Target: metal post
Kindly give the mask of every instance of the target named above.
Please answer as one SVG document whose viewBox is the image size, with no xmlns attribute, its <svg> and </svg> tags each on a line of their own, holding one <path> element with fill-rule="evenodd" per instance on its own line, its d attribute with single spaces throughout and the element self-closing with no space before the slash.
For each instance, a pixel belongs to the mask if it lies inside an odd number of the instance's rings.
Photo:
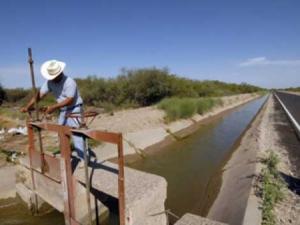
<svg viewBox="0 0 300 225">
<path fill-rule="evenodd" d="M 32 58 L 32 52 L 31 48 L 28 48 L 28 62 L 30 66 L 30 72 L 32 84 L 32 88 L 35 100 L 34 104 L 36 117 L 36 121 L 40 120 L 39 119 L 39 115 L 38 100 L 39 94 L 36 88 L 33 63 L 35 63 L 34 62 Z M 43 148 L 42 141 L 42 137 L 40 129 L 38 129 L 38 136 L 39 146 L 41 153 L 41 169 L 42 173 L 46 172 L 47 170 L 46 166 L 45 165 L 45 161 Z"/>
<path fill-rule="evenodd" d="M 87 205 L 89 221 L 89 225 L 92 225 L 92 216 L 91 209 L 90 192 L 90 182 L 88 170 L 88 155 L 87 153 L 89 149 L 88 144 L 88 139 L 84 136 L 83 135 L 84 141 L 84 160 L 85 177 L 86 185 L 86 191 Z"/>
<path fill-rule="evenodd" d="M 119 201 L 119 209 L 120 221 L 120 225 L 125 225 L 125 194 L 124 175 L 124 165 L 123 146 L 123 141 L 122 134 L 119 135 L 118 148 L 118 164 L 119 168 L 118 179 L 118 183 Z"/>
<path fill-rule="evenodd" d="M 38 95 L 35 82 L 34 69 L 33 64 L 34 62 L 32 58 L 32 52 L 31 48 L 28 48 L 28 62 L 30 66 L 30 72 L 32 84 L 33 94 L 34 94 L 35 102 L 34 104 L 36 116 L 36 120 L 39 120 L 39 110 L 37 101 L 38 99 Z"/>
<path fill-rule="evenodd" d="M 59 132 L 60 141 L 61 157 L 61 175 L 64 195 L 64 206 L 65 224 L 70 225 L 75 224 L 75 210 L 74 195 L 75 189 L 74 191 L 73 177 L 72 175 L 71 160 L 70 137 L 66 132 L 60 131 L 62 132 Z"/>
<path fill-rule="evenodd" d="M 28 120 L 27 123 L 28 136 L 29 142 L 29 147 L 28 151 L 29 155 L 29 160 L 32 183 L 32 187 L 34 194 L 34 208 L 32 209 L 34 214 L 37 213 L 38 213 L 38 198 L 36 192 L 36 188 L 34 174 L 33 165 L 33 161 L 34 143 L 34 134 L 32 125 L 31 125 Z"/>
</svg>

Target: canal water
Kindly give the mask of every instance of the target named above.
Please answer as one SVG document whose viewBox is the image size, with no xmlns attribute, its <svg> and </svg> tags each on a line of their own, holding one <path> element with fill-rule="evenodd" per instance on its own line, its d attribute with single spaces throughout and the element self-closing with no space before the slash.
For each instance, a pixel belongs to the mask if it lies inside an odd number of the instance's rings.
<svg viewBox="0 0 300 225">
<path fill-rule="evenodd" d="M 180 216 L 188 212 L 200 215 L 205 215 L 209 206 L 216 195 L 221 182 L 220 172 L 223 165 L 233 150 L 234 145 L 248 125 L 254 117 L 266 99 L 265 97 L 258 99 L 223 114 L 206 123 L 202 124 L 198 131 L 186 138 L 170 145 L 155 153 L 148 154 L 146 158 L 130 163 L 129 167 L 163 176 L 168 181 L 168 190 L 167 195 L 166 208 L 170 210 L 177 215 Z M 32 216 L 25 206 L 21 202 L 19 198 L 5 200 L 0 200 L 0 224 L 3 225 L 54 225 L 64 225 L 63 214 L 55 211 L 39 216 Z M 112 217 L 110 221 L 116 221 L 115 215 Z M 112 224 L 107 221 L 103 224 Z M 116 222 L 111 223 L 117 224 Z"/>
<path fill-rule="evenodd" d="M 46 213 L 42 215 L 37 216 L 33 216 L 25 205 L 18 196 L 17 198 L 12 198 L 4 200 L 0 200 L 0 225 L 64 225 L 64 219 L 63 214 L 55 210 L 49 211 L 49 213 Z"/>
<path fill-rule="evenodd" d="M 170 145 L 159 151 L 149 155 L 144 159 L 129 164 L 130 167 L 147 172 L 163 176 L 167 181 L 168 185 L 166 205 L 166 209 L 170 209 L 175 214 L 181 217 L 184 214 L 188 212 L 204 216 L 208 213 L 209 208 L 217 194 L 221 184 L 221 172 L 222 166 L 228 159 L 234 148 L 236 142 L 254 117 L 266 99 L 266 96 L 239 107 L 216 118 L 206 124 L 201 125 L 198 131 L 186 138 Z"/>
</svg>

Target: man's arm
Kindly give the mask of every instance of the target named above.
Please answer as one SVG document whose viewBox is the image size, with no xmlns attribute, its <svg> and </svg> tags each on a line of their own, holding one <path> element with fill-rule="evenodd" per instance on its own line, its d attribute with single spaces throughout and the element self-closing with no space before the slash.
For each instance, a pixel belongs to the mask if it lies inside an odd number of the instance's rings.
<svg viewBox="0 0 300 225">
<path fill-rule="evenodd" d="M 40 100 L 44 98 L 49 91 L 48 82 L 46 81 L 42 86 L 37 95 L 38 96 L 33 96 L 26 106 L 22 108 L 21 109 L 20 111 L 24 113 L 30 111 L 28 110 L 32 109 L 35 103 L 35 102 L 39 102 Z"/>
<path fill-rule="evenodd" d="M 53 113 L 54 111 L 63 107 L 71 105 L 74 99 L 73 97 L 69 97 L 67 98 L 63 101 L 59 103 L 47 107 L 46 113 L 49 114 Z"/>
<path fill-rule="evenodd" d="M 46 94 L 43 94 L 39 92 L 37 95 L 38 96 L 33 96 L 26 106 L 21 108 L 21 110 L 20 111 L 24 113 L 28 112 L 31 108 L 32 109 L 36 101 L 37 102 L 38 102 L 46 96 Z"/>
<path fill-rule="evenodd" d="M 66 99 L 61 102 L 48 107 L 46 111 L 46 113 L 50 114 L 51 113 L 58 109 L 63 108 L 63 107 L 72 105 L 73 102 L 75 98 L 77 90 L 77 86 L 75 81 L 72 79 L 67 79 L 66 84 L 64 88 L 65 96 L 66 94 Z"/>
</svg>

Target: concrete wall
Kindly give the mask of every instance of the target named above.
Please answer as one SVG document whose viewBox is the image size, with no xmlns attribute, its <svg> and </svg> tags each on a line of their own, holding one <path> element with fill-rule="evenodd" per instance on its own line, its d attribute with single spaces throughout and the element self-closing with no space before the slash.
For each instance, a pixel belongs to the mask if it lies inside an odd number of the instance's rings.
<svg viewBox="0 0 300 225">
<path fill-rule="evenodd" d="M 155 175 L 142 172 L 129 168 L 125 168 L 125 183 L 126 225 L 167 225 L 166 214 L 159 214 L 165 210 L 164 204 L 167 196 L 167 183 L 164 178 Z M 61 185 L 42 175 L 37 172 L 34 173 L 36 188 L 35 192 L 38 197 L 38 206 L 36 203 L 32 186 L 31 174 L 26 160 L 23 160 L 23 165 L 19 165 L 17 169 L 17 173 L 16 185 L 18 194 L 28 206 L 30 210 L 36 207 L 40 209 L 44 202 L 46 202 L 59 211 L 63 212 L 64 208 L 63 201 L 63 193 Z M 106 162 L 101 164 L 93 165 L 89 170 L 92 182 L 91 206 L 94 213 L 93 217 L 95 218 L 95 201 L 100 215 L 108 211 L 109 206 L 117 208 L 117 204 L 110 204 L 117 201 L 118 196 L 117 175 L 117 169 L 115 164 Z M 83 169 L 77 169 L 74 174 L 75 182 L 75 202 L 76 220 L 84 224 L 86 223 L 87 213 L 85 182 L 84 172 Z"/>
<path fill-rule="evenodd" d="M 227 224 L 223 223 L 207 219 L 196 215 L 191 214 L 187 213 L 189 214 L 185 214 L 181 219 L 177 221 L 174 225 L 225 225 Z"/>
</svg>

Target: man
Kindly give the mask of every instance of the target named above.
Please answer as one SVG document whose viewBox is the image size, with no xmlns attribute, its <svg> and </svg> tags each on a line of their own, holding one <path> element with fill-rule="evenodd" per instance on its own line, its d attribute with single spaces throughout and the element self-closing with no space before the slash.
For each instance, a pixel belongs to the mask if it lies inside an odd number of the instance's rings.
<svg viewBox="0 0 300 225">
<path fill-rule="evenodd" d="M 65 117 L 69 113 L 81 113 L 83 109 L 83 101 L 78 90 L 76 82 L 71 78 L 65 75 L 63 72 L 66 65 L 66 63 L 55 60 L 49 60 L 44 63 L 41 67 L 41 73 L 46 80 L 47 80 L 42 86 L 37 97 L 37 101 L 42 100 L 50 91 L 56 99 L 57 103 L 53 105 L 47 107 L 46 114 L 50 114 L 57 110 L 60 110 L 58 121 L 58 124 L 77 128 L 80 126 L 73 119 Z M 74 135 L 72 136 L 75 149 L 81 161 L 80 163 L 80 167 L 84 166 L 83 165 L 83 155 L 84 143 L 83 138 L 79 136 Z M 26 106 L 21 109 L 21 112 L 27 112 L 34 106 L 35 102 L 35 97 L 33 97 Z"/>
</svg>

